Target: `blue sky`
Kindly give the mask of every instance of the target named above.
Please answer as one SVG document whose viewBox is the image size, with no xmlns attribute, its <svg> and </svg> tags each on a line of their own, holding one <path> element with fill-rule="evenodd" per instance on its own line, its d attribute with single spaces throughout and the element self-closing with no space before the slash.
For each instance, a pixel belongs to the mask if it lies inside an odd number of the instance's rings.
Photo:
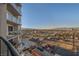
<svg viewBox="0 0 79 59">
<path fill-rule="evenodd" d="M 47 29 L 53 28 L 64 27 L 79 27 L 79 4 L 52 4 L 54 3 L 50 4 L 43 3 L 45 4 L 37 3 L 38 4 L 31 3 L 33 4 L 29 3 L 31 4 L 27 3 L 26 4 L 22 4 L 22 27 L 28 28 L 32 28 Z"/>
</svg>

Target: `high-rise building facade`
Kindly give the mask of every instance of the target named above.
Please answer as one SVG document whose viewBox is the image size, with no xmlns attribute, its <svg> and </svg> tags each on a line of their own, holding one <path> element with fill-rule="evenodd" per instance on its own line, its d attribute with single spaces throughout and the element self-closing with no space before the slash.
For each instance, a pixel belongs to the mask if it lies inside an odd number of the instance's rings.
<svg viewBox="0 0 79 59">
<path fill-rule="evenodd" d="M 2 3 L 4 4 L 0 4 L 0 36 L 7 39 L 8 40 L 16 42 L 15 43 L 15 48 L 19 47 L 17 45 L 17 42 L 18 44 L 21 40 L 21 33 L 20 35 L 21 29 L 21 9 L 22 5 L 19 3 Z M 0 41 L 0 55 L 6 55 L 8 51 L 7 50 L 7 49 L 4 44 Z"/>
</svg>

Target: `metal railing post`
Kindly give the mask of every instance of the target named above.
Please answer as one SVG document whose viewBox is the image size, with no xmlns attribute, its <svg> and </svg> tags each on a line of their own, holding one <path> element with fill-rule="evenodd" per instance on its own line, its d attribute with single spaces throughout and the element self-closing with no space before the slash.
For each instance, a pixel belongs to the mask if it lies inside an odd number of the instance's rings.
<svg viewBox="0 0 79 59">
<path fill-rule="evenodd" d="M 13 46 L 10 42 L 2 37 L 0 37 L 0 41 L 1 39 L 5 44 L 9 50 L 12 56 L 19 56 L 19 53 L 18 52 Z"/>
</svg>

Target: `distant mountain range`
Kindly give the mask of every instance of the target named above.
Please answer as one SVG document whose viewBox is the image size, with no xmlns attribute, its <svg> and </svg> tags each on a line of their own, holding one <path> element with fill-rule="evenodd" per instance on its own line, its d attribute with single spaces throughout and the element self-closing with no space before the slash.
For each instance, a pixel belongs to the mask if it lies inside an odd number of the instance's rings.
<svg viewBox="0 0 79 59">
<path fill-rule="evenodd" d="M 39 29 L 27 28 L 22 28 L 22 30 L 70 30 L 74 29 L 75 30 L 79 30 L 79 27 L 67 28 L 68 27 L 65 28 L 64 26 L 63 28 L 59 28 L 47 29 Z"/>
</svg>

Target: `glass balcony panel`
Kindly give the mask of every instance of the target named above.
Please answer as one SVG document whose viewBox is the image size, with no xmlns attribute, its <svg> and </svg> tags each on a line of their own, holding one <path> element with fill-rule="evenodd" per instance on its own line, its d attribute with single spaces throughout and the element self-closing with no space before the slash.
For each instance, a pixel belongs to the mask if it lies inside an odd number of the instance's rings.
<svg viewBox="0 0 79 59">
<path fill-rule="evenodd" d="M 19 30 L 15 30 L 17 31 L 9 31 L 8 34 L 11 35 L 17 35 L 21 34 L 21 31 Z"/>
<path fill-rule="evenodd" d="M 14 16 L 8 11 L 7 12 L 6 16 L 7 20 L 8 20 L 18 24 L 21 24 L 21 22 L 19 18 L 17 18 Z"/>
</svg>

